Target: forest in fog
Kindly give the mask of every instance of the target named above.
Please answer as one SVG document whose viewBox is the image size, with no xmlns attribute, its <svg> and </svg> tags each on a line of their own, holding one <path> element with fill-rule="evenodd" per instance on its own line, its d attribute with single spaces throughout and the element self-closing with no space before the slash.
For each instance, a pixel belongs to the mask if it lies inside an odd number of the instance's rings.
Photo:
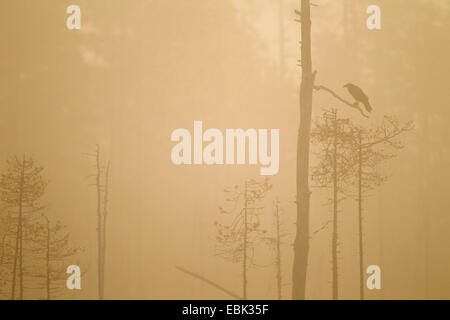
<svg viewBox="0 0 450 320">
<path fill-rule="evenodd" d="M 450 96 L 448 90 L 450 67 L 450 2 L 443 0 L 284 0 L 119 0 L 97 1 L 7 0 L 1 2 L 0 35 L 2 39 L 0 56 L 0 299 L 450 299 L 450 199 L 447 194 L 450 186 Z M 203 121 L 203 126 L 224 132 L 229 128 L 279 128 L 279 169 L 275 175 L 262 176 L 258 165 L 173 165 L 171 133 L 178 128 L 192 129 L 193 121 Z M 83 10 L 80 30 L 66 29 L 67 6 L 75 2 Z M 381 30 L 368 30 L 366 9 L 376 3 L 381 9 Z M 66 289 L 67 267 L 73 265 L 81 268 L 81 290 Z M 366 285 L 368 266 L 378 266 L 381 272 L 381 289 L 370 290 Z M 352 94 L 353 84 L 365 91 L 363 95 Z"/>
</svg>

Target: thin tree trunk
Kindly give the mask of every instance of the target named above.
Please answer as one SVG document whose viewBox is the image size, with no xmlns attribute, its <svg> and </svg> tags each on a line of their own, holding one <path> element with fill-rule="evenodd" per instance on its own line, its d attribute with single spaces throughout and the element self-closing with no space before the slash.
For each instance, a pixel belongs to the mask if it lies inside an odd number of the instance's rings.
<svg viewBox="0 0 450 320">
<path fill-rule="evenodd" d="M 359 232 L 359 238 L 360 272 L 360 300 L 364 300 L 364 260 L 363 237 L 362 214 L 362 142 L 361 131 L 359 134 L 358 157 L 358 210 Z"/>
<path fill-rule="evenodd" d="M 109 162 L 108 162 L 105 173 L 105 188 L 104 192 L 103 211 L 103 215 L 102 236 L 102 271 L 103 291 L 104 289 L 104 277 L 105 273 L 106 257 L 106 224 L 108 212 L 108 205 L 109 189 L 108 191 L 109 185 L 109 170 L 110 166 Z"/>
<path fill-rule="evenodd" d="M 280 73 L 280 77 L 284 79 L 285 73 L 285 41 L 284 20 L 284 0 L 280 0 L 278 1 L 279 7 L 279 53 Z"/>
<path fill-rule="evenodd" d="M 427 171 L 430 165 L 428 160 L 429 152 L 429 141 L 428 137 L 429 131 L 429 116 L 427 110 L 424 110 L 423 119 L 422 147 L 420 160 L 421 162 L 420 172 L 421 182 L 421 197 L 419 207 L 424 218 L 424 255 L 424 281 L 425 289 L 424 287 L 425 300 L 430 299 L 430 212 L 428 202 L 428 195 L 427 193 L 429 189 Z"/>
<path fill-rule="evenodd" d="M 13 267 L 11 300 L 15 300 L 16 282 L 17 270 L 17 266 L 19 263 L 20 290 L 19 299 L 23 299 L 23 284 L 22 277 L 23 275 L 21 271 L 22 269 L 22 247 L 21 249 L 22 241 L 22 205 L 23 191 L 25 163 L 24 158 L 22 162 L 21 179 L 19 189 L 19 203 L 18 222 L 16 235 L 16 239 L 14 259 Z"/>
<path fill-rule="evenodd" d="M 13 266 L 12 279 L 11 296 L 11 300 L 14 300 L 15 298 L 16 278 L 16 274 L 18 261 L 19 247 L 20 225 L 20 214 L 19 216 L 19 221 L 17 225 L 16 237 L 15 246 L 15 250 Z"/>
<path fill-rule="evenodd" d="M 102 202 L 101 193 L 101 176 L 100 153 L 100 148 L 97 144 L 96 157 L 96 162 L 97 174 L 96 178 L 97 198 L 97 222 L 98 244 L 98 291 L 99 299 L 102 300 L 103 298 L 103 287 L 104 289 L 103 280 L 104 282 L 103 273 L 103 267 L 102 244 L 102 238 L 103 240 L 102 231 L 102 219 L 101 200 Z"/>
<path fill-rule="evenodd" d="M 5 245 L 6 239 L 8 232 L 5 232 L 2 238 L 2 243 L 1 248 L 2 250 L 0 258 L 0 266 L 3 265 L 4 260 L 5 256 Z"/>
<path fill-rule="evenodd" d="M 50 223 L 48 219 L 47 220 L 47 227 L 46 256 L 46 286 L 47 296 L 47 300 L 51 300 L 51 291 L 50 293 L 51 287 L 51 280 L 50 271 L 51 273 L 50 266 L 50 237 L 51 239 Z"/>
<path fill-rule="evenodd" d="M 338 256 L 337 252 L 338 248 L 338 192 L 337 164 L 337 128 L 338 122 L 336 113 L 335 112 L 333 121 L 334 129 L 333 155 L 333 224 L 332 247 L 332 296 L 333 300 L 338 300 Z"/>
<path fill-rule="evenodd" d="M 243 251 L 243 299 L 246 300 L 247 298 L 247 234 L 248 230 L 247 225 L 247 209 L 248 211 L 247 204 L 247 181 L 245 181 L 244 202 L 244 230 Z"/>
<path fill-rule="evenodd" d="M 5 243 L 8 232 L 6 230 L 2 238 L 2 240 L 1 250 L 2 250 L 0 258 L 0 267 L 2 266 L 5 258 Z M 0 294 L 2 293 L 2 289 L 0 286 Z"/>
<path fill-rule="evenodd" d="M 301 55 L 302 75 L 300 91 L 300 125 L 298 133 L 297 148 L 297 175 L 296 179 L 297 187 L 297 212 L 296 235 L 294 243 L 294 259 L 292 277 L 292 299 L 305 299 L 306 293 L 306 283 L 309 248 L 309 211 L 310 207 L 309 172 L 309 159 L 311 120 L 314 77 L 312 70 L 311 45 L 311 29 L 310 6 L 310 0 L 301 0 Z"/>
<path fill-rule="evenodd" d="M 19 245 L 19 292 L 19 300 L 23 300 L 23 218 L 21 218 L 20 228 Z"/>
<path fill-rule="evenodd" d="M 384 264 L 384 246 L 385 248 L 384 242 L 385 242 L 383 234 L 384 224 L 383 211 L 382 192 L 382 188 L 380 187 L 378 191 L 378 213 L 379 225 L 378 229 L 379 237 L 379 265 L 382 270 L 383 270 Z M 380 296 L 381 300 L 384 300 L 384 297 L 386 289 L 382 290 L 380 290 Z"/>
<path fill-rule="evenodd" d="M 276 258 L 277 278 L 276 276 L 277 282 L 277 290 L 278 300 L 282 300 L 282 281 L 281 260 L 281 244 L 280 225 L 279 208 L 279 204 L 277 199 L 276 204 Z"/>
</svg>

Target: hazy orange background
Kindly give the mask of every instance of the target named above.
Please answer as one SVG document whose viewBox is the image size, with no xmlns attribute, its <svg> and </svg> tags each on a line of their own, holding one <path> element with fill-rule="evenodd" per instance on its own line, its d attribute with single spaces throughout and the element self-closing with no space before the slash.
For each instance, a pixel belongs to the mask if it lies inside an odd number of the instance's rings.
<svg viewBox="0 0 450 320">
<path fill-rule="evenodd" d="M 289 228 L 295 223 L 295 178 L 300 68 L 296 65 L 299 54 L 300 25 L 293 20 L 300 1 L 260 0 L 117 0 L 99 1 L 5 0 L 0 3 L 0 149 L 1 171 L 8 156 L 25 153 L 32 155 L 43 167 L 50 182 L 45 200 L 51 204 L 49 214 L 63 220 L 72 232 L 73 242 L 86 248 L 82 260 L 89 269 L 83 279 L 81 291 L 68 292 L 62 297 L 72 299 L 95 299 L 97 295 L 95 190 L 91 187 L 92 159 L 84 156 L 100 144 L 103 158 L 111 161 L 111 200 L 107 231 L 106 298 L 133 299 L 223 299 L 226 295 L 176 270 L 175 265 L 183 266 L 225 285 L 233 291 L 240 291 L 240 267 L 214 256 L 215 222 L 226 197 L 222 190 L 250 178 L 260 179 L 258 166 L 174 166 L 170 159 L 170 133 L 177 128 L 192 128 L 193 120 L 202 120 L 205 128 L 280 128 L 280 171 L 269 179 L 274 186 L 265 204 L 267 216 L 272 214 L 271 201 L 277 196 L 281 201 Z M 404 138 L 405 147 L 385 169 L 392 176 L 388 182 L 371 193 L 364 212 L 366 263 L 380 265 L 382 270 L 382 291 L 367 292 L 368 299 L 450 299 L 450 256 L 449 137 L 450 3 L 444 0 L 332 0 L 317 0 L 312 8 L 314 69 L 318 72 L 316 81 L 346 95 L 342 85 L 351 82 L 359 84 L 370 97 L 375 112 L 368 121 L 323 93 L 314 93 L 314 116 L 319 116 L 323 108 L 337 107 L 346 115 L 367 125 L 378 122 L 384 114 L 393 114 L 403 121 L 415 120 L 415 130 Z M 358 254 L 355 202 L 347 199 L 340 214 L 340 294 L 343 299 L 358 298 Z M 311 299 L 329 299 L 331 294 L 330 230 L 326 229 L 311 239 L 307 297 Z M 249 299 L 275 299 L 274 269 L 269 267 L 249 271 Z M 325 195 L 312 189 L 311 230 L 319 228 L 332 214 Z M 290 298 L 292 251 L 292 239 L 288 238 L 283 248 L 284 298 Z M 382 11 L 382 30 L 370 32 L 366 27 L 366 7 L 371 4 L 379 4 Z M 65 9 L 70 4 L 78 4 L 82 11 L 82 30 L 67 30 Z M 25 297 L 39 297 L 38 293 L 30 292 Z M 259 252 L 264 263 L 268 252 Z"/>
</svg>

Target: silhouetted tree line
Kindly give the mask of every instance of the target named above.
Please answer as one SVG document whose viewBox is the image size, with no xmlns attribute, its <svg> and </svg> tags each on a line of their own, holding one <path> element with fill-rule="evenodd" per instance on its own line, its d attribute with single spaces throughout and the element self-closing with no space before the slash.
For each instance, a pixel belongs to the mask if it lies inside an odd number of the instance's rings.
<svg viewBox="0 0 450 320">
<path fill-rule="evenodd" d="M 36 297 L 36 292 L 42 292 L 40 298 L 45 299 L 53 299 L 60 296 L 62 288 L 65 288 L 66 270 L 67 266 L 74 263 L 76 256 L 82 252 L 82 248 L 71 246 L 70 241 L 70 233 L 62 223 L 50 216 L 47 212 L 48 206 L 41 203 L 48 183 L 44 176 L 44 167 L 38 165 L 32 157 L 24 156 L 13 156 L 7 160 L 7 167 L 0 175 L 0 198 L 1 202 L 0 227 L 0 295 L 6 298 L 21 300 L 27 298 L 26 294 L 30 292 Z"/>
<path fill-rule="evenodd" d="M 333 225 L 331 246 L 332 250 L 332 298 L 337 300 L 339 296 L 339 275 L 338 268 L 339 240 L 338 223 L 340 212 L 340 203 L 348 197 L 357 201 L 358 236 L 360 264 L 359 268 L 360 286 L 360 298 L 364 300 L 364 271 L 363 218 L 363 203 L 370 190 L 386 181 L 388 177 L 380 168 L 386 161 L 395 157 L 395 151 L 402 148 L 403 144 L 397 139 L 400 135 L 412 129 L 412 121 L 401 125 L 396 118 L 385 116 L 381 124 L 371 128 L 358 125 L 349 118 L 339 118 L 337 109 L 325 110 L 321 117 L 315 121 L 311 134 L 311 141 L 318 150 L 317 154 L 318 160 L 317 164 L 312 168 L 311 177 L 315 187 L 327 188 L 332 195 L 329 201 L 333 209 L 332 225 Z"/>
<path fill-rule="evenodd" d="M 223 190 L 229 196 L 225 199 L 230 205 L 230 209 L 219 208 L 223 222 L 215 222 L 217 230 L 216 241 L 216 255 L 242 265 L 242 278 L 243 288 L 242 299 L 248 299 L 248 268 L 274 267 L 274 278 L 276 285 L 276 299 L 283 299 L 283 289 L 285 285 L 282 270 L 283 259 L 282 248 L 285 244 L 284 239 L 290 233 L 285 219 L 280 201 L 275 197 L 272 210 L 272 216 L 268 215 L 268 211 L 263 202 L 269 195 L 272 186 L 267 179 L 260 181 L 252 179 L 244 181 L 243 186 L 236 185 L 232 188 Z M 257 262 L 255 253 L 258 249 L 271 251 L 269 263 Z"/>
<path fill-rule="evenodd" d="M 215 255 L 226 260 L 239 265 L 241 270 L 242 292 L 238 294 L 210 279 L 181 267 L 175 267 L 180 271 L 208 284 L 235 299 L 242 300 L 248 299 L 249 277 L 250 269 L 273 267 L 274 281 L 276 285 L 276 299 L 283 299 L 284 278 L 282 272 L 284 239 L 289 233 L 282 206 L 278 199 L 273 200 L 272 216 L 268 215 L 265 205 L 273 186 L 267 178 L 261 181 L 250 179 L 244 180 L 242 185 L 237 184 L 232 187 L 223 190 L 227 196 L 225 200 L 227 204 L 226 208 L 219 206 L 220 217 L 213 223 L 216 229 L 215 246 Z M 259 250 L 263 254 L 256 254 Z M 267 264 L 267 255 L 269 259 Z M 267 250 L 270 254 L 266 254 Z"/>
</svg>

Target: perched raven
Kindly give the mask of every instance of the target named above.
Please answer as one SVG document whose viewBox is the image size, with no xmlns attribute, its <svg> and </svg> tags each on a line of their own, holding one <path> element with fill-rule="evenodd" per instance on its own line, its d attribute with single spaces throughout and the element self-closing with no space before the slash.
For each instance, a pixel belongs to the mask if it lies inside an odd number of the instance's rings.
<svg viewBox="0 0 450 320">
<path fill-rule="evenodd" d="M 369 103 L 369 99 L 365 93 L 363 92 L 361 88 L 353 84 L 349 83 L 345 85 L 344 86 L 356 101 L 362 103 L 367 111 L 370 112 L 372 111 L 372 107 Z"/>
</svg>

